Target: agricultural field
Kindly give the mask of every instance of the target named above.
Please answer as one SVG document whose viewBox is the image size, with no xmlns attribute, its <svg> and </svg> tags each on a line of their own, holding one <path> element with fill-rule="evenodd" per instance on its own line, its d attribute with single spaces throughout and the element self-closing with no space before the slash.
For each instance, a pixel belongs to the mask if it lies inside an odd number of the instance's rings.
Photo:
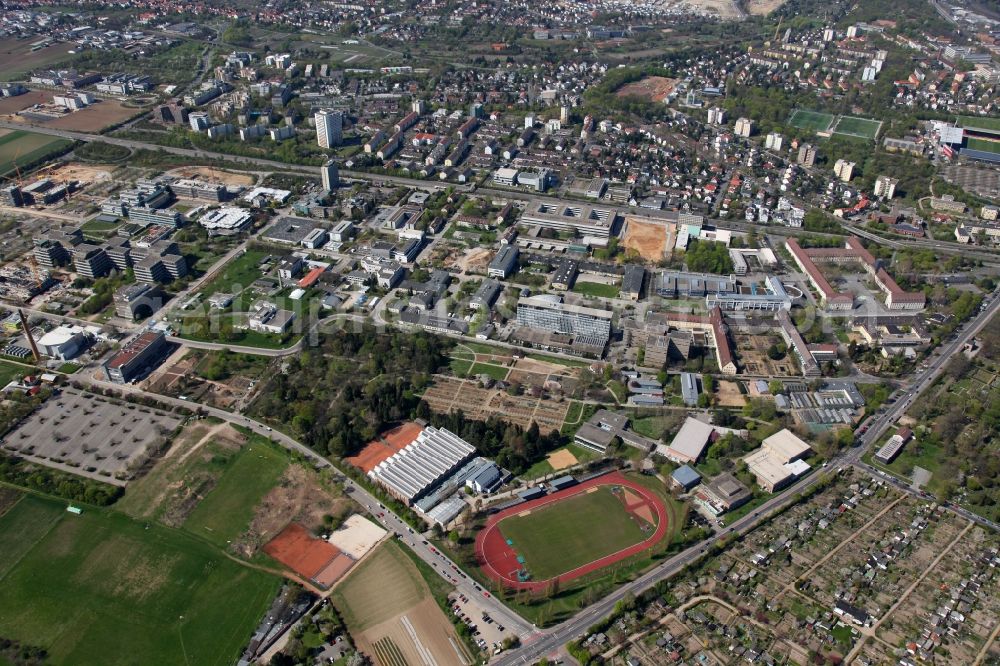
<svg viewBox="0 0 1000 666">
<path fill-rule="evenodd" d="M 73 46 L 69 43 L 56 44 L 32 51 L 32 39 L 19 39 L 12 37 L 0 39 L 0 80 L 15 80 L 20 76 L 34 69 L 44 68 L 67 59 Z"/>
<path fill-rule="evenodd" d="M 46 135 L 20 130 L 0 130 L 0 176 L 14 171 L 15 166 L 27 165 L 65 148 L 71 145 L 70 141 Z"/>
<path fill-rule="evenodd" d="M 95 104 L 43 123 L 45 127 L 83 132 L 97 132 L 107 127 L 119 124 L 142 111 L 141 107 L 129 106 L 120 101 L 111 99 L 101 99 Z"/>
<path fill-rule="evenodd" d="M 565 401 L 560 402 L 544 396 L 511 395 L 504 391 L 483 388 L 479 382 L 436 374 L 422 396 L 434 412 L 447 413 L 460 409 L 467 417 L 479 420 L 486 420 L 493 415 L 526 428 L 534 421 L 543 433 L 559 430 L 564 423 L 569 403 Z M 475 365 L 468 364 L 466 373 L 475 368 L 492 376 L 499 375 L 501 371 L 507 374 L 507 370 L 501 367 L 479 363 Z M 510 372 L 509 381 L 514 377 Z"/>
<path fill-rule="evenodd" d="M 831 114 L 801 109 L 794 109 L 787 123 L 792 127 L 817 132 L 824 132 L 829 130 L 837 118 Z"/>
<path fill-rule="evenodd" d="M 229 560 L 208 544 L 181 531 L 133 519 L 121 513 L 84 507 L 82 515 L 69 514 L 62 502 L 27 495 L 0 519 L 0 593 L 0 635 L 46 649 L 52 663 L 93 664 L 167 664 L 190 663 L 226 665 L 233 662 L 279 587 L 279 579 Z"/>
<path fill-rule="evenodd" d="M 452 626 L 438 606 L 419 570 L 396 542 L 390 541 L 380 546 L 350 572 L 335 589 L 331 598 L 344 619 L 359 649 L 370 655 L 378 655 L 380 662 L 385 664 L 426 663 L 420 654 L 429 653 L 437 664 L 456 663 L 456 650 L 465 655 L 464 649 L 456 635 Z M 466 654 L 465 663 L 471 663 Z"/>
</svg>

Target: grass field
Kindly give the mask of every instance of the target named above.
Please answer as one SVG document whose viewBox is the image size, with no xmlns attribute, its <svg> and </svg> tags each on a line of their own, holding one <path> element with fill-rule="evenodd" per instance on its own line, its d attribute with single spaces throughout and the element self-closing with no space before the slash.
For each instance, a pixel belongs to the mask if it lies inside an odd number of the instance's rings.
<svg viewBox="0 0 1000 666">
<path fill-rule="evenodd" d="M 467 375 L 474 377 L 481 374 L 485 374 L 496 380 L 505 380 L 510 369 L 509 368 L 483 363 L 474 363 L 471 367 Z"/>
<path fill-rule="evenodd" d="M 587 296 L 606 298 L 614 298 L 619 295 L 620 289 L 617 285 L 583 281 L 577 281 L 572 290 L 574 293 L 578 293 Z"/>
<path fill-rule="evenodd" d="M 0 560 L 6 568 L 0 574 L 0 635 L 46 648 L 51 663 L 112 666 L 120 664 L 204 664 L 224 666 L 232 664 L 278 588 L 279 579 L 230 561 L 210 545 L 183 532 L 133 520 L 118 512 L 85 508 L 82 516 L 66 513 L 64 502 L 27 496 L 0 519 Z"/>
<path fill-rule="evenodd" d="M 0 360 L 0 386 L 4 386 L 16 377 L 21 377 L 28 374 L 33 374 L 33 370 L 31 367 L 14 363 L 8 361 Z"/>
<path fill-rule="evenodd" d="M 956 123 L 964 128 L 977 128 L 996 131 L 1000 131 L 1000 117 L 957 116 Z"/>
<path fill-rule="evenodd" d="M 595 492 L 585 492 L 534 510 L 526 516 L 516 515 L 501 521 L 498 526 L 504 537 L 512 542 L 516 552 L 524 558 L 526 567 L 536 580 L 546 580 L 643 541 L 647 536 L 625 510 L 621 500 L 614 496 L 609 487 L 602 486 Z"/>
<path fill-rule="evenodd" d="M 288 465 L 288 458 L 284 453 L 265 443 L 258 437 L 252 437 L 250 442 L 243 448 L 219 479 L 215 486 L 191 513 L 184 523 L 184 528 L 196 535 L 225 548 L 228 542 L 240 536 L 248 526 L 254 514 L 255 508 L 261 499 L 277 482 Z"/>
<path fill-rule="evenodd" d="M 971 150 L 975 150 L 993 153 L 1000 154 L 1000 141 L 993 141 L 981 138 L 969 137 L 966 141 L 966 147 Z"/>
<path fill-rule="evenodd" d="M 834 115 L 821 112 L 810 111 L 802 109 L 795 109 L 789 118 L 788 123 L 791 127 L 819 132 L 828 130 L 836 119 Z"/>
<path fill-rule="evenodd" d="M 350 573 L 346 579 L 334 589 L 332 596 L 335 605 L 341 613 L 352 632 L 360 632 L 394 617 L 419 603 L 430 596 L 430 592 L 413 563 L 395 542 L 390 541 L 381 545 Z"/>
<path fill-rule="evenodd" d="M 246 288 L 261 276 L 258 264 L 268 253 L 260 250 L 248 250 L 243 254 L 236 257 L 226 265 L 220 274 L 202 287 L 200 291 L 207 296 L 217 292 L 236 294 Z"/>
<path fill-rule="evenodd" d="M 880 121 L 850 116 L 840 116 L 837 120 L 836 124 L 833 129 L 833 133 L 841 135 L 862 137 L 868 139 L 873 139 L 877 136 L 882 124 Z"/>
<path fill-rule="evenodd" d="M 17 166 L 27 165 L 59 150 L 71 144 L 70 141 L 47 135 L 19 130 L 15 130 L 5 134 L 0 135 L 0 175 L 4 175 L 14 170 L 16 160 Z"/>
</svg>

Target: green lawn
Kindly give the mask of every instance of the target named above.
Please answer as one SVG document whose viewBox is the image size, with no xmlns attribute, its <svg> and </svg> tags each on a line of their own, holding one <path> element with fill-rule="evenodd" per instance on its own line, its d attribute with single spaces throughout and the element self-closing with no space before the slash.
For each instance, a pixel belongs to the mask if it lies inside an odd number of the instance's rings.
<svg viewBox="0 0 1000 666">
<path fill-rule="evenodd" d="M 256 280 L 262 277 L 258 265 L 261 260 L 269 254 L 265 251 L 250 249 L 243 254 L 234 258 L 224 268 L 222 272 L 201 288 L 200 292 L 207 297 L 217 292 L 237 294 L 251 285 Z"/>
<path fill-rule="evenodd" d="M 36 370 L 33 367 L 7 361 L 0 359 L 0 387 L 4 386 L 16 377 L 21 377 L 28 374 L 35 374 Z"/>
<path fill-rule="evenodd" d="M 259 437 L 254 437 L 240 452 L 219 479 L 215 486 L 190 514 L 184 524 L 184 528 L 196 535 L 224 548 L 229 541 L 239 537 L 249 524 L 259 501 L 278 481 L 288 464 L 288 459 L 285 453 L 266 443 Z"/>
<path fill-rule="evenodd" d="M 559 357 L 549 356 L 541 354 L 527 354 L 526 357 L 534 360 L 570 367 L 588 367 L 592 362 L 588 361 L 569 359 Z"/>
<path fill-rule="evenodd" d="M 276 577 L 245 567 L 223 556 L 212 546 L 181 531 L 130 519 L 119 512 L 86 508 L 81 516 L 66 513 L 64 502 L 32 497 L 26 498 L 0 520 L 0 562 L 11 563 L 0 577 L 0 632 L 2 636 L 45 648 L 49 654 L 49 663 L 110 666 L 132 664 L 201 664 L 227 666 L 233 663 L 280 585 Z M 33 526 L 26 525 L 32 516 L 38 518 Z"/>
<path fill-rule="evenodd" d="M 474 377 L 484 373 L 496 380 L 505 380 L 509 371 L 509 368 L 483 363 L 474 363 L 468 371 L 468 375 Z"/>
<path fill-rule="evenodd" d="M 614 298 L 619 295 L 620 289 L 617 285 L 583 281 L 577 281 L 571 291 L 587 296 L 606 298 Z"/>
<path fill-rule="evenodd" d="M 53 502 L 44 501 L 32 495 L 22 497 L 15 505 L 0 518 L 0 579 L 48 532 L 65 511 L 65 507 Z"/>
<path fill-rule="evenodd" d="M 582 493 L 561 501 L 534 510 L 527 516 L 512 516 L 500 522 L 499 527 L 504 537 L 513 542 L 513 548 L 525 561 L 525 565 L 535 580 L 548 579 L 640 542 L 647 536 L 625 510 L 621 500 L 614 496 L 609 487 L 601 486 L 598 491 Z"/>
</svg>

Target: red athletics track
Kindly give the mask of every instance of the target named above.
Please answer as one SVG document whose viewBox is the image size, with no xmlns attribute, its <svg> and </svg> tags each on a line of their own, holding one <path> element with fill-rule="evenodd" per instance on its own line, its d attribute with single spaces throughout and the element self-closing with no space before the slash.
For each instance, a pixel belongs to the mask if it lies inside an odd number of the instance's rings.
<svg viewBox="0 0 1000 666">
<path fill-rule="evenodd" d="M 664 537 L 669 526 L 665 505 L 652 491 L 638 483 L 628 479 L 618 471 L 594 478 L 568 489 L 512 507 L 490 517 L 482 530 L 477 534 L 475 546 L 476 557 L 481 569 L 488 577 L 501 583 L 509 589 L 539 591 L 547 588 L 551 580 L 521 582 L 513 573 L 521 568 L 514 550 L 508 545 L 499 528 L 499 523 L 510 516 L 566 499 L 596 486 L 615 485 L 623 486 L 641 497 L 641 501 L 626 505 L 626 510 L 633 514 L 647 506 L 655 513 L 657 520 L 656 530 L 650 537 L 643 541 L 558 575 L 558 581 L 562 583 L 573 580 L 627 558 L 652 546 Z"/>
</svg>

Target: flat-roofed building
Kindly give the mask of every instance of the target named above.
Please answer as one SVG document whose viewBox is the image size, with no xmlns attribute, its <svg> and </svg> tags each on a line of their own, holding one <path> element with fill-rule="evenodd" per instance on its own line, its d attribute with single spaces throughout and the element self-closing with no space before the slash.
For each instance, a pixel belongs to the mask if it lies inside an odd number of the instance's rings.
<svg viewBox="0 0 1000 666">
<path fill-rule="evenodd" d="M 743 459 L 761 487 L 765 490 L 772 493 L 786 486 L 810 470 L 810 466 L 802 460 L 813 452 L 810 446 L 786 428 L 763 440 L 761 447 Z"/>
<path fill-rule="evenodd" d="M 618 215 L 617 209 L 591 206 L 585 204 L 546 202 L 533 202 L 524 212 L 518 222 L 520 226 L 545 228 L 560 232 L 572 232 L 585 237 L 606 238 L 610 236 Z"/>
<path fill-rule="evenodd" d="M 157 360 L 162 356 L 167 345 L 165 336 L 162 332 L 147 330 L 128 341 L 115 355 L 104 363 L 104 370 L 109 380 L 115 383 L 124 384 L 139 376 Z"/>
<path fill-rule="evenodd" d="M 736 509 L 746 503 L 752 496 L 751 491 L 730 473 L 724 473 L 712 479 L 704 482 L 695 492 L 695 499 L 715 515 L 720 515 L 728 511 Z"/>
<path fill-rule="evenodd" d="M 519 254 L 519 250 L 516 245 L 503 245 L 488 265 L 487 274 L 490 278 L 505 279 L 516 271 Z"/>
<path fill-rule="evenodd" d="M 520 299 L 517 312 L 517 325 L 531 329 L 574 336 L 585 336 L 604 346 L 610 337 L 612 312 L 593 308 L 564 304 L 559 296 L 540 295 Z"/>
<path fill-rule="evenodd" d="M 628 416 L 604 409 L 600 409 L 579 428 L 574 438 L 574 442 L 578 445 L 601 453 L 605 452 L 615 439 L 621 435 L 628 425 Z"/>
</svg>

